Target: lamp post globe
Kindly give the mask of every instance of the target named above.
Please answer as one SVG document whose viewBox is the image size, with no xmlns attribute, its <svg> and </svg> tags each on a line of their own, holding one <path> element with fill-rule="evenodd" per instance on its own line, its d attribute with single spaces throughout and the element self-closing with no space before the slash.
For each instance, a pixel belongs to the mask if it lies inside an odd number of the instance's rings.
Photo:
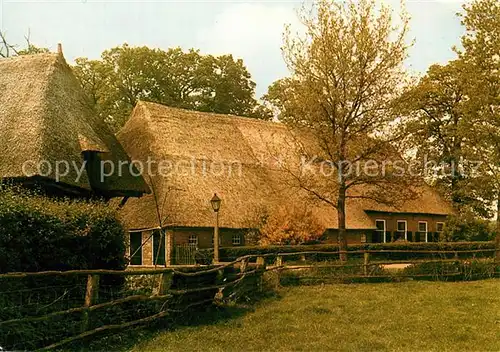
<svg viewBox="0 0 500 352">
<path fill-rule="evenodd" d="M 215 192 L 214 195 L 210 201 L 212 208 L 215 211 L 213 212 L 218 212 L 220 209 L 221 204 L 221 200 L 217 195 Z"/>
</svg>

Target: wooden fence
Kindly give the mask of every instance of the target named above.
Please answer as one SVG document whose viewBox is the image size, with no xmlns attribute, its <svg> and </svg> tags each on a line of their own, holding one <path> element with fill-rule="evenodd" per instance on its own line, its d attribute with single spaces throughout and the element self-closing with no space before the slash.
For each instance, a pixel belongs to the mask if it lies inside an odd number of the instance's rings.
<svg viewBox="0 0 500 352">
<path fill-rule="evenodd" d="M 380 281 L 407 278 L 420 278 L 460 280 L 499 276 L 499 263 L 494 261 L 492 248 L 479 250 L 447 251 L 370 250 L 349 251 L 349 262 L 338 261 L 340 251 L 330 252 L 313 251 L 243 256 L 232 262 L 214 266 L 128 270 L 124 271 L 102 270 L 85 270 L 58 272 L 12 273 L 0 275 L 0 346 L 8 350 L 46 350 L 55 349 L 95 335 L 154 322 L 166 324 L 176 317 L 212 305 L 214 301 L 253 295 L 262 289 L 264 272 L 278 275 L 278 283 L 307 284 L 322 282 Z M 404 270 L 391 271 L 390 266 L 401 265 L 407 266 Z"/>
<path fill-rule="evenodd" d="M 177 316 L 191 312 L 213 304 L 214 300 L 223 300 L 230 295 L 234 298 L 246 295 L 253 295 L 260 290 L 263 268 L 242 259 L 234 262 L 218 266 L 116 271 L 112 270 L 84 270 L 57 272 L 12 273 L 0 275 L 0 347 L 9 350 L 49 350 L 58 348 L 95 335 L 154 322 L 172 320 Z"/>
<path fill-rule="evenodd" d="M 495 249 L 475 249 L 473 250 L 377 250 L 369 250 L 349 251 L 349 262 L 341 262 L 338 258 L 343 251 L 311 251 L 287 253 L 265 254 L 255 256 L 257 264 L 264 265 L 267 271 L 273 271 L 277 273 L 281 284 L 285 283 L 302 284 L 333 282 L 366 282 L 399 281 L 410 278 L 417 279 L 444 280 L 469 280 L 500 277 L 500 264 L 495 257 Z M 397 258 L 403 259 L 386 259 L 383 257 Z"/>
</svg>

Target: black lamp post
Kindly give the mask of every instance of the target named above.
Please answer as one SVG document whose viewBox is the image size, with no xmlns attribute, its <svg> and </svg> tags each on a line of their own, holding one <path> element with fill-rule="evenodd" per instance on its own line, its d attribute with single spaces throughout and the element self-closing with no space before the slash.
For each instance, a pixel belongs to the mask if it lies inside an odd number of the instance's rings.
<svg viewBox="0 0 500 352">
<path fill-rule="evenodd" d="M 212 207 L 215 213 L 216 217 L 216 221 L 214 229 L 214 260 L 213 258 L 214 263 L 219 263 L 219 212 L 221 204 L 221 200 L 214 192 L 214 195 L 210 201 Z"/>
</svg>

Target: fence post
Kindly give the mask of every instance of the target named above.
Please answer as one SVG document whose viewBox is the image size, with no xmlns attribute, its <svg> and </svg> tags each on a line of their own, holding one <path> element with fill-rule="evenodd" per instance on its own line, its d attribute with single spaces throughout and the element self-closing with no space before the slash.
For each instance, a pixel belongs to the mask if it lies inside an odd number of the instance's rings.
<svg viewBox="0 0 500 352">
<path fill-rule="evenodd" d="M 87 281 L 86 292 L 85 296 L 84 307 L 87 308 L 91 307 L 98 299 L 99 283 L 99 275 L 88 275 Z M 83 311 L 82 328 L 83 332 L 87 331 L 89 326 L 89 312 L 87 309 Z"/>
<path fill-rule="evenodd" d="M 262 270 L 262 272 L 265 272 L 266 270 L 265 258 L 262 256 L 258 256 L 256 261 L 257 267 L 257 271 Z M 258 273 L 259 277 L 258 282 L 258 292 L 262 292 L 263 290 L 263 277 L 262 273 Z"/>
<path fill-rule="evenodd" d="M 166 272 L 159 275 L 159 280 L 157 285 L 154 289 L 153 295 L 164 295 L 167 293 L 171 286 L 173 282 L 173 272 Z"/>
<path fill-rule="evenodd" d="M 364 252 L 364 267 L 363 265 L 364 271 L 364 276 L 368 276 L 368 269 L 370 253 L 368 252 Z"/>
<path fill-rule="evenodd" d="M 300 257 L 300 261 L 305 262 L 306 260 L 306 255 L 305 254 L 301 254 Z"/>
<path fill-rule="evenodd" d="M 243 259 L 240 264 L 240 272 L 242 273 L 246 271 L 248 263 L 248 259 Z"/>
<path fill-rule="evenodd" d="M 283 257 L 281 255 L 277 255 L 275 265 L 279 267 L 283 266 Z"/>
<path fill-rule="evenodd" d="M 258 266 L 266 264 L 265 263 L 264 257 L 260 256 L 258 256 L 256 260 L 256 263 Z"/>
</svg>

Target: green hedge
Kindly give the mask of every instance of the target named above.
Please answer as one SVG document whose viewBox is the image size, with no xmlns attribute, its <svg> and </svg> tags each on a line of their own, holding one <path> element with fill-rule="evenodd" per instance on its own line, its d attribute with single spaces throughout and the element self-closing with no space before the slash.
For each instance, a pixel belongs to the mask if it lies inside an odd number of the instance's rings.
<svg viewBox="0 0 500 352">
<path fill-rule="evenodd" d="M 354 252 L 361 250 L 407 250 L 416 251 L 413 253 L 378 253 L 370 255 L 372 260 L 400 260 L 422 258 L 422 259 L 435 257 L 439 254 L 420 253 L 417 251 L 428 251 L 432 250 L 447 251 L 460 251 L 480 249 L 495 249 L 494 242 L 433 242 L 431 243 L 371 243 L 352 245 L 348 245 L 348 251 Z M 255 255 L 285 253 L 292 253 L 318 251 L 323 252 L 334 252 L 338 251 L 338 245 L 334 244 L 318 244 L 313 245 L 281 246 L 257 246 L 235 247 L 224 247 L 220 249 L 220 257 L 222 261 L 232 261 L 239 257 L 247 255 Z M 315 261 L 334 260 L 338 259 L 338 254 L 321 254 L 307 255 L 306 259 Z M 212 249 L 200 250 L 200 257 L 211 257 L 213 252 Z M 487 256 L 492 256 L 493 252 L 475 254 L 476 257 Z M 348 258 L 361 258 L 362 254 L 352 253 Z M 266 257 L 266 262 L 270 263 L 276 260 L 274 256 Z M 472 257 L 472 253 L 461 253 L 460 257 Z M 297 260 L 298 256 L 290 256 L 285 260 Z M 453 253 L 439 256 L 443 257 L 454 257 Z"/>
<path fill-rule="evenodd" d="M 57 200 L 47 198 L 39 195 L 22 193 L 4 189 L 0 191 L 0 273 L 34 271 L 81 269 L 125 269 L 125 233 L 123 227 L 117 218 L 114 210 L 100 202 Z"/>
<path fill-rule="evenodd" d="M 1 189 L 0 194 L 0 273 L 13 272 L 28 272 L 54 270 L 89 269 L 110 269 L 121 270 L 125 268 L 125 232 L 113 209 L 101 202 L 51 199 L 40 195 L 9 189 Z M 64 277 L 46 276 L 46 277 L 0 278 L 0 321 L 37 315 L 83 306 L 87 276 Z M 81 328 L 81 314 L 73 314 L 46 321 L 37 321 L 29 323 L 17 323 L 0 326 L 0 346 L 9 350 L 33 350 L 63 338 Z M 99 297 L 105 300 L 108 296 L 120 291 L 123 284 L 123 277 L 101 276 Z"/>
</svg>

